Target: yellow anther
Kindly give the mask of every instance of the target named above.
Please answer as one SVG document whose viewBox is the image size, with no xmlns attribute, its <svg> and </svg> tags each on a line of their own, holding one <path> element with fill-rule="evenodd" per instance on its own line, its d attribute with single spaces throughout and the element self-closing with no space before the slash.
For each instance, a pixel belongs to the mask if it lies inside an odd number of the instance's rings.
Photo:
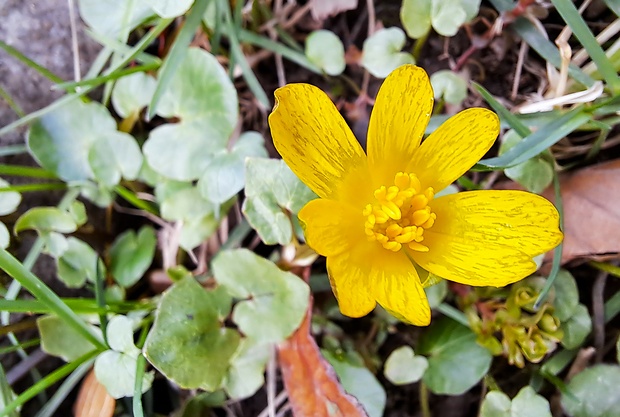
<svg viewBox="0 0 620 417">
<path fill-rule="evenodd" d="M 412 174 L 409 175 L 410 181 L 410 187 L 414 189 L 416 193 L 420 191 L 422 187 L 420 182 L 416 175 Z"/>
<path fill-rule="evenodd" d="M 389 219 L 389 217 L 384 211 L 380 210 L 375 210 L 373 213 L 375 217 L 375 222 L 378 224 L 382 224 L 386 223 Z"/>
<path fill-rule="evenodd" d="M 395 186 L 390 186 L 387 190 L 386 198 L 388 201 L 392 201 L 397 196 L 399 192 L 399 188 Z"/>
<path fill-rule="evenodd" d="M 386 228 L 386 235 L 390 238 L 394 238 L 400 234 L 402 232 L 403 228 L 397 224 L 395 223 L 393 224 L 392 224 Z"/>
<path fill-rule="evenodd" d="M 387 190 L 385 186 L 381 186 L 381 187 L 376 190 L 375 189 L 374 196 L 375 198 L 380 201 L 385 200 L 386 194 L 387 194 Z"/>
<path fill-rule="evenodd" d="M 404 190 L 408 188 L 410 184 L 410 180 L 409 175 L 402 172 L 400 172 L 395 175 L 394 183 L 400 190 Z"/>
<path fill-rule="evenodd" d="M 399 251 L 402 247 L 403 246 L 399 243 L 394 241 L 389 241 L 391 242 L 384 243 L 383 246 L 384 248 L 395 252 Z"/>
<path fill-rule="evenodd" d="M 428 252 L 429 250 L 429 248 L 417 242 L 410 242 L 407 246 L 411 249 L 415 251 L 424 252 Z"/>
<path fill-rule="evenodd" d="M 381 207 L 382 211 L 386 213 L 389 217 L 395 220 L 400 220 L 401 218 L 401 212 L 398 206 L 394 203 L 390 201 L 387 201 L 383 203 L 382 202 Z"/>
<path fill-rule="evenodd" d="M 424 208 L 426 207 L 428 203 L 428 199 L 425 195 L 421 194 L 416 194 L 411 200 L 411 209 L 415 211 L 415 210 L 419 210 Z"/>
<path fill-rule="evenodd" d="M 429 209 L 428 206 L 424 209 L 415 211 L 412 216 L 413 222 L 415 225 L 420 226 L 424 224 L 430 217 L 431 219 L 430 207 Z"/>
<path fill-rule="evenodd" d="M 428 247 L 420 243 L 424 240 L 423 232 L 433 226 L 437 216 L 428 205 L 434 196 L 434 190 L 430 187 L 423 191 L 421 184 L 416 175 L 399 172 L 394 176 L 394 184 L 381 186 L 374 191 L 375 199 L 364 207 L 363 214 L 365 218 L 364 231 L 369 241 L 375 240 L 388 250 L 397 252 L 405 245 L 411 250 L 425 252 L 429 251 Z"/>
</svg>

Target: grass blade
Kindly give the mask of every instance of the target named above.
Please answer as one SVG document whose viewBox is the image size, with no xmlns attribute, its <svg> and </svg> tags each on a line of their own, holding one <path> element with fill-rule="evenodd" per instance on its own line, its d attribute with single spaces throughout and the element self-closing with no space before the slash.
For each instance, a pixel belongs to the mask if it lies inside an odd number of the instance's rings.
<svg viewBox="0 0 620 417">
<path fill-rule="evenodd" d="M 541 153 L 578 128 L 587 122 L 591 116 L 584 111 L 582 107 L 577 107 L 562 116 L 529 135 L 501 156 L 488 159 L 480 160 L 479 165 L 486 168 L 498 169 L 513 166 L 525 161 Z"/>
<path fill-rule="evenodd" d="M 42 168 L 34 167 L 12 165 L 0 164 L 0 175 L 18 176 L 25 177 L 36 178 L 53 179 L 57 179 L 57 176 L 53 173 Z"/>
<path fill-rule="evenodd" d="M 609 87 L 616 92 L 620 92 L 620 79 L 613 65 L 610 61 L 583 19 L 572 1 L 568 0 L 551 0 L 556 9 L 588 53 L 590 57 L 595 63 L 600 73 L 606 81 Z"/>
<path fill-rule="evenodd" d="M 99 338 L 92 333 L 84 321 L 79 317 L 44 283 L 27 269 L 15 258 L 4 249 L 0 248 L 0 266 L 5 272 L 16 280 L 36 298 L 49 307 L 52 311 L 86 339 L 99 349 L 105 350 L 106 347 Z"/>
<path fill-rule="evenodd" d="M 526 137 L 531 134 L 531 130 L 515 115 L 498 101 L 481 85 L 473 82 L 474 87 L 482 96 L 492 108 L 497 113 L 501 119 L 504 119 L 513 130 L 522 137 Z"/>
<path fill-rule="evenodd" d="M 99 352 L 98 350 L 94 350 L 67 364 L 57 369 L 36 383 L 26 390 L 10 403 L 6 405 L 4 409 L 0 410 L 0 417 L 4 417 L 8 415 L 24 404 L 36 395 L 54 384 L 72 372 L 81 365 L 93 359 Z"/>
<path fill-rule="evenodd" d="M 13 47 L 0 40 L 0 46 L 6 53 L 15 58 L 27 66 L 33 69 L 43 76 L 48 79 L 54 83 L 60 83 L 64 81 L 64 80 L 44 67 L 40 65 L 23 54 L 20 51 Z"/>
</svg>

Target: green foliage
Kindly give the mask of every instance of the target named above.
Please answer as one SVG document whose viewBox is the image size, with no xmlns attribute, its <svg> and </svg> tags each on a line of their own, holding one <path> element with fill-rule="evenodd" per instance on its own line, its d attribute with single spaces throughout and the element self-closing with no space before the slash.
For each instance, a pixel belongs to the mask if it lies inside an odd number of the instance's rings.
<svg viewBox="0 0 620 417">
<path fill-rule="evenodd" d="M 314 193 L 294 175 L 288 166 L 281 160 L 254 158 L 247 158 L 245 175 L 247 180 L 245 191 L 246 198 L 243 205 L 243 211 L 248 221 L 266 244 L 288 244 L 293 239 L 294 225 L 298 211 L 309 201 L 315 197 Z"/>
<path fill-rule="evenodd" d="M 218 303 L 213 294 L 200 286 L 193 277 L 188 276 L 173 285 L 163 296 L 157 309 L 155 321 L 147 337 L 144 349 L 145 356 L 153 366 L 168 378 L 183 388 L 192 389 L 199 388 L 209 391 L 213 391 L 221 387 L 231 360 L 240 343 L 241 338 L 237 331 L 222 326 L 218 314 Z"/>
<path fill-rule="evenodd" d="M 261 343 L 276 343 L 282 341 L 298 328 L 304 318 L 308 303 L 309 295 L 309 287 L 296 275 L 282 271 L 276 265 L 246 249 L 231 250 L 221 252 L 213 262 L 213 271 L 218 283 L 225 287 L 232 297 L 242 300 L 234 306 L 232 318 L 244 335 Z"/>
<path fill-rule="evenodd" d="M 156 235 L 154 229 L 149 226 L 143 226 L 137 234 L 130 230 L 118 236 L 114 242 L 110 249 L 110 271 L 116 282 L 123 287 L 129 287 L 135 284 L 144 274 L 152 262 L 156 248 Z"/>
<path fill-rule="evenodd" d="M 51 315 L 47 316 L 42 316 L 37 319 L 37 325 L 41 339 L 41 348 L 48 354 L 59 357 L 68 362 L 72 361 L 95 349 L 94 345 L 63 320 L 56 316 Z M 92 334 L 100 338 L 101 334 L 100 330 L 94 326 L 88 325 Z"/>
<path fill-rule="evenodd" d="M 477 16 L 480 5 L 480 0 L 403 0 L 400 12 L 400 17 L 403 25 L 409 36 L 415 39 L 421 38 L 427 35 L 431 28 L 435 29 L 440 35 L 447 36 L 454 36 L 462 25 Z"/>
<path fill-rule="evenodd" d="M 134 395 L 134 386 L 136 378 L 137 364 L 138 358 L 141 354 L 140 350 L 134 345 L 132 323 L 127 317 L 120 315 L 112 318 L 109 322 L 107 328 L 107 339 L 110 349 L 99 354 L 95 360 L 94 369 L 97 380 L 103 385 L 111 396 L 115 398 L 129 397 Z M 144 374 L 142 378 L 142 393 L 148 391 L 151 386 L 154 376 L 152 372 Z"/>
<path fill-rule="evenodd" d="M 415 61 L 412 55 L 401 51 L 404 46 L 407 38 L 401 28 L 395 27 L 380 29 L 364 41 L 363 47 L 362 66 L 377 78 L 384 78 L 391 72 L 398 67 L 405 64 L 413 64 Z"/>
<path fill-rule="evenodd" d="M 443 98 L 445 102 L 450 104 L 459 105 L 464 101 L 467 96 L 467 84 L 466 80 L 457 74 L 449 70 L 441 70 L 431 74 L 430 81 L 433 88 L 435 99 Z"/>
<path fill-rule="evenodd" d="M 403 385 L 416 382 L 421 379 L 428 367 L 428 361 L 424 356 L 415 355 L 414 350 L 408 346 L 401 346 L 392 352 L 385 362 L 384 369 L 384 375 L 389 381 L 396 385 Z"/>
<path fill-rule="evenodd" d="M 157 108 L 157 114 L 162 117 L 180 119 L 179 123 L 166 123 L 152 130 L 143 148 L 145 158 L 152 169 L 164 177 L 181 181 L 190 181 L 200 178 L 216 153 L 225 150 L 229 138 L 237 122 L 238 112 L 238 102 L 235 88 L 222 67 L 212 55 L 201 49 L 190 48 L 174 74 Z"/>
<path fill-rule="evenodd" d="M 105 275 L 105 267 L 95 251 L 86 243 L 74 237 L 70 237 L 66 239 L 67 247 L 56 260 L 58 277 L 63 283 L 69 287 L 78 288 L 83 286 L 86 281 L 94 282 L 100 270 Z"/>
<path fill-rule="evenodd" d="M 344 389 L 359 400 L 370 417 L 382 417 L 386 403 L 386 394 L 384 389 L 376 378 L 363 364 L 361 357 L 353 352 L 342 355 L 335 355 L 331 352 L 323 349 L 321 353 L 334 369 Z"/>
<path fill-rule="evenodd" d="M 345 60 L 345 53 L 343 44 L 339 37 L 332 32 L 327 30 L 318 30 L 313 32 L 307 37 L 306 42 L 305 54 L 308 59 L 327 74 L 333 76 L 341 74 L 344 70 L 346 65 Z"/>
<path fill-rule="evenodd" d="M 550 154 L 546 152 L 503 170 L 506 176 L 520 184 L 528 190 L 535 193 L 540 193 L 546 189 L 553 181 L 554 171 L 553 165 L 549 160 Z M 515 131 L 511 130 L 504 134 L 499 152 L 500 156 L 519 143 L 522 139 Z"/>
<path fill-rule="evenodd" d="M 537 394 L 529 385 L 520 390 L 518 394 L 512 400 L 504 393 L 497 391 L 490 391 L 485 397 L 480 410 L 480 417 L 524 417 L 528 416 L 545 417 L 551 417 L 551 414 L 549 402 L 543 397 Z"/>
<path fill-rule="evenodd" d="M 428 331 L 423 335 L 418 348 L 420 353 L 428 356 L 428 368 L 424 374 L 423 380 L 430 390 L 437 394 L 458 395 L 468 390 L 479 382 L 482 377 L 488 372 L 492 357 L 491 353 L 476 342 L 476 335 L 468 328 L 448 318 L 443 318 L 432 323 Z"/>
<path fill-rule="evenodd" d="M 567 394 L 562 395 L 562 405 L 569 414 L 575 417 L 614 417 L 620 415 L 620 399 L 617 394 L 617 388 L 620 383 L 620 367 L 616 365 L 606 365 L 600 364 L 584 370 L 574 377 L 571 380 L 567 387 Z"/>
</svg>

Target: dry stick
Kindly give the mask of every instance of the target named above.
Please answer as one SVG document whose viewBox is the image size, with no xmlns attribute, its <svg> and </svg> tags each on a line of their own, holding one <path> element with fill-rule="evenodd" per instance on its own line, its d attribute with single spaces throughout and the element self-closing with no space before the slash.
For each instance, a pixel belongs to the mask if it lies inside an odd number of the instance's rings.
<svg viewBox="0 0 620 417">
<path fill-rule="evenodd" d="M 276 396 L 273 403 L 276 408 L 280 406 L 288 397 L 286 390 L 283 390 Z M 268 417 L 269 412 L 268 408 L 266 408 L 256 417 Z"/>
<path fill-rule="evenodd" d="M 511 100 L 515 100 L 518 93 L 520 81 L 521 76 L 525 58 L 525 56 L 529 48 L 528 44 L 522 40 L 521 42 L 515 74 L 511 94 Z"/>
<path fill-rule="evenodd" d="M 280 88 L 286 84 L 286 78 L 283 65 L 283 59 L 281 54 L 276 53 L 274 56 L 275 60 L 277 76 L 278 76 L 278 81 Z M 274 14 L 277 16 L 281 14 L 282 10 L 282 0 L 275 0 L 274 5 Z M 270 38 L 275 41 L 277 38 L 277 33 L 273 26 L 268 29 Z"/>
<path fill-rule="evenodd" d="M 75 15 L 74 4 L 74 0 L 67 0 L 68 2 L 70 25 L 72 50 L 73 50 L 74 81 L 78 82 L 81 78 L 80 62 L 79 47 L 77 37 L 76 19 Z"/>
<path fill-rule="evenodd" d="M 275 347 L 272 347 L 266 373 L 267 377 L 267 401 L 268 403 L 267 408 L 269 417 L 276 417 L 276 410 L 277 406 L 275 404 L 276 378 L 277 374 L 276 363 L 276 351 Z"/>
<path fill-rule="evenodd" d="M 600 363 L 602 361 L 604 353 L 605 335 L 605 323 L 604 300 L 604 291 L 608 272 L 600 271 L 595 280 L 592 290 L 593 327 L 594 333 L 594 346 L 596 349 L 596 354 L 595 359 L 596 363 Z"/>
</svg>

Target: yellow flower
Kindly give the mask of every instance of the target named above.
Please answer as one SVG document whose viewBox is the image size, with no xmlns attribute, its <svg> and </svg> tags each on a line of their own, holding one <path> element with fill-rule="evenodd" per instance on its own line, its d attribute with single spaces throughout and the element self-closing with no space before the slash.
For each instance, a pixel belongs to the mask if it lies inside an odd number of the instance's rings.
<svg viewBox="0 0 620 417">
<path fill-rule="evenodd" d="M 459 178 L 489 150 L 499 133 L 499 120 L 493 112 L 480 108 L 467 109 L 450 118 L 420 144 L 432 111 L 433 92 L 425 70 L 412 65 L 398 67 L 386 78 L 378 93 L 369 123 L 366 154 L 328 96 L 316 87 L 306 84 L 291 84 L 276 90 L 276 104 L 269 119 L 274 145 L 293 172 L 321 198 L 308 202 L 298 214 L 309 246 L 327 258 L 327 268 L 332 288 L 343 314 L 352 317 L 360 317 L 370 312 L 378 303 L 401 320 L 417 325 L 429 325 L 430 311 L 419 271 L 426 280 L 427 271 L 444 279 L 475 286 L 503 286 L 526 277 L 537 269 L 532 258 L 557 246 L 562 238 L 557 210 L 548 200 L 534 194 L 518 191 L 473 191 L 435 197 L 437 193 Z"/>
</svg>

